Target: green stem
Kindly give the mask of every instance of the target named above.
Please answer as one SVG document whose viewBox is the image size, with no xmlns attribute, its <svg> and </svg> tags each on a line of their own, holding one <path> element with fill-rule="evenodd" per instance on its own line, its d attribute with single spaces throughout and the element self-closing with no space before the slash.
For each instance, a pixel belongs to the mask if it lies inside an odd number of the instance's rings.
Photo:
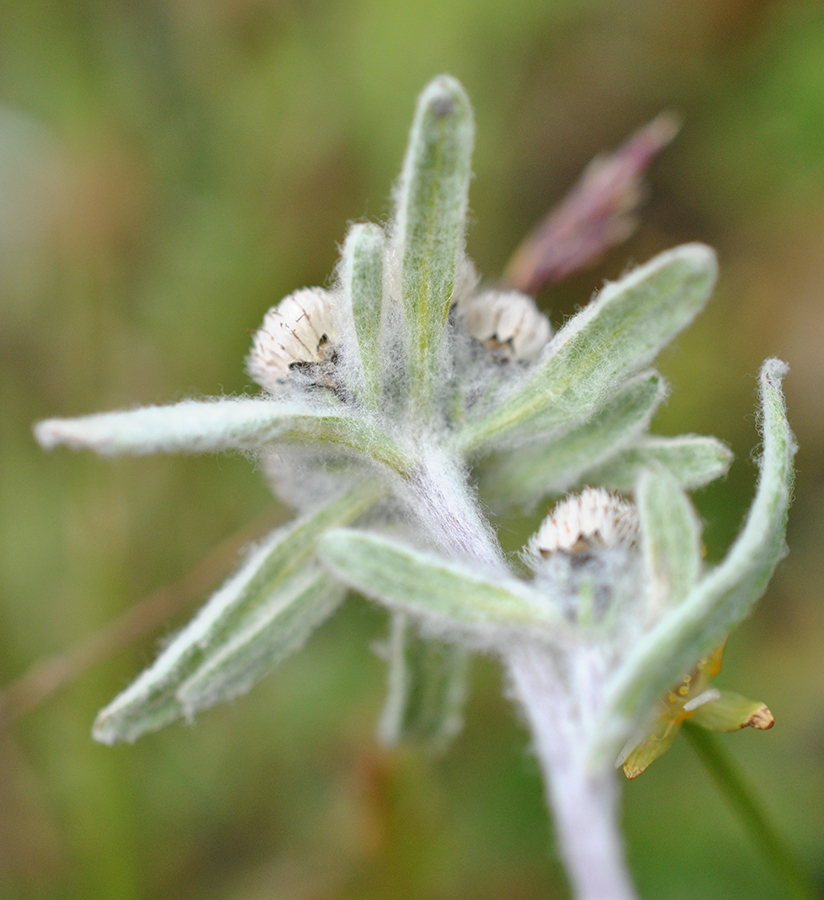
<svg viewBox="0 0 824 900">
<path fill-rule="evenodd" d="M 749 832 L 758 848 L 778 872 L 790 891 L 789 896 L 804 900 L 821 900 L 821 895 L 809 874 L 794 852 L 780 836 L 756 797 L 755 793 L 732 758 L 713 735 L 704 729 L 686 722 L 683 731 L 701 761 Z"/>
</svg>

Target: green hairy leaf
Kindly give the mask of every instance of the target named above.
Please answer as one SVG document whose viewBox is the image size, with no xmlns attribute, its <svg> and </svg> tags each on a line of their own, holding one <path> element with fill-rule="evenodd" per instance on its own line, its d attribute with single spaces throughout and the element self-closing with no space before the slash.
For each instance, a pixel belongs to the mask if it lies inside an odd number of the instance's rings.
<svg viewBox="0 0 824 900">
<path fill-rule="evenodd" d="M 546 360 L 528 381 L 492 414 L 468 427 L 463 437 L 465 451 L 476 450 L 486 445 L 507 443 L 536 429 L 546 429 L 588 418 L 608 401 L 621 380 L 647 365 L 702 309 L 712 290 L 717 272 L 716 256 L 711 249 L 699 244 L 688 244 L 663 253 L 618 281 L 607 285 L 595 299 L 560 331 L 550 343 Z"/>
<path fill-rule="evenodd" d="M 327 619 L 344 598 L 347 589 L 318 566 L 310 564 L 282 585 L 254 613 L 249 615 L 216 646 L 196 669 L 175 691 L 185 717 L 190 718 L 195 712 L 245 693 L 284 659 L 301 648 L 313 631 Z"/>
<path fill-rule="evenodd" d="M 236 694 L 239 683 L 251 686 L 250 671 L 259 676 L 299 645 L 334 607 L 334 593 L 310 562 L 318 536 L 329 527 L 354 521 L 380 497 L 379 485 L 359 485 L 305 518 L 275 532 L 251 552 L 240 568 L 209 600 L 190 623 L 168 643 L 152 666 L 100 713 L 94 727 L 94 738 L 104 743 L 132 740 L 205 705 L 206 693 L 191 687 L 186 699 L 178 693 L 185 682 L 208 685 L 211 697 Z M 244 679 L 238 668 L 228 669 L 225 688 L 215 682 L 214 660 L 229 660 L 243 641 L 255 651 Z"/>
<path fill-rule="evenodd" d="M 337 404 L 321 409 L 307 403 L 251 398 L 218 398 L 209 402 L 189 400 L 168 406 L 155 406 L 126 411 L 98 414 L 72 419 L 52 419 L 41 422 L 35 427 L 35 436 L 45 449 L 64 444 L 74 449 L 90 449 L 102 455 L 140 455 L 163 452 L 209 453 L 232 449 L 247 450 L 259 449 L 268 443 L 317 441 L 360 451 L 398 471 L 403 471 L 409 464 L 408 460 L 389 438 L 370 424 L 348 414 Z"/>
<path fill-rule="evenodd" d="M 627 735 L 648 713 L 655 701 L 703 656 L 707 654 L 724 639 L 732 628 L 744 619 L 763 592 L 783 553 L 787 516 L 792 491 L 795 442 L 787 422 L 781 382 L 787 370 L 786 364 L 772 358 L 765 362 L 759 375 L 763 441 L 763 452 L 756 496 L 743 528 L 724 560 L 698 583 L 678 607 L 660 621 L 632 650 L 609 683 L 598 741 L 592 749 L 594 760 L 615 753 Z"/>
<path fill-rule="evenodd" d="M 363 398 L 367 406 L 373 408 L 379 403 L 381 370 L 380 347 L 385 235 L 379 226 L 370 224 L 359 224 L 352 227 L 344 245 L 341 262 L 341 274 L 344 290 L 349 298 L 364 381 Z"/>
<path fill-rule="evenodd" d="M 658 607 L 676 606 L 682 602 L 696 583 L 701 571 L 701 541 L 700 526 L 694 511 L 675 477 L 663 468 L 644 470 L 636 489 L 636 502 L 641 522 L 645 560 L 654 594 L 653 601 Z"/>
<path fill-rule="evenodd" d="M 401 284 L 406 335 L 406 349 L 412 400 L 419 413 L 428 416 L 442 363 L 440 351 L 458 266 L 463 250 L 474 128 L 471 105 L 461 85 L 448 75 L 433 80 L 420 96 L 404 165 L 397 191 L 397 209 L 392 240 L 401 251 Z"/>
<path fill-rule="evenodd" d="M 490 580 L 460 564 L 412 549 L 404 544 L 373 534 L 334 528 L 318 542 L 322 557 L 343 580 L 393 609 L 397 609 L 442 625 L 464 626 L 480 635 L 486 626 L 543 629 L 550 627 L 564 628 L 564 623 L 555 611 L 515 580 L 505 583 L 502 579 Z"/>
<path fill-rule="evenodd" d="M 484 472 L 482 487 L 484 494 L 498 505 L 523 505 L 533 509 L 548 493 L 559 493 L 579 479 L 583 469 L 614 454 L 647 427 L 653 414 L 665 395 L 666 387 L 658 372 L 649 372 L 635 378 L 589 420 L 542 441 L 532 443 L 523 448 L 499 455 Z"/>
<path fill-rule="evenodd" d="M 379 726 L 379 737 L 385 745 L 392 746 L 405 742 L 418 744 L 433 752 L 442 752 L 462 727 L 462 711 L 466 695 L 470 653 L 465 647 L 421 637 L 417 626 L 406 613 L 395 612 L 391 616 L 390 634 L 386 649 L 388 656 L 388 690 Z"/>
<path fill-rule="evenodd" d="M 626 492 L 631 491 L 642 471 L 648 467 L 661 466 L 671 471 L 683 489 L 694 490 L 726 474 L 732 461 L 733 454 L 724 443 L 713 437 L 685 435 L 677 437 L 665 437 L 645 436 L 633 445 L 617 452 L 614 456 L 592 468 L 587 468 L 580 476 L 579 483 L 601 484 L 617 491 Z"/>
</svg>

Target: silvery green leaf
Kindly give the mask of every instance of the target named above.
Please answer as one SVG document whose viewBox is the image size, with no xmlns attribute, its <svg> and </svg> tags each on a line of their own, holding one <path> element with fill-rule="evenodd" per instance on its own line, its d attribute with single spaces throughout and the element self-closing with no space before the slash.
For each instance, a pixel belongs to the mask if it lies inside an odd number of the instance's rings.
<svg viewBox="0 0 824 900">
<path fill-rule="evenodd" d="M 549 438 L 497 456 L 485 470 L 482 482 L 483 494 L 499 505 L 524 504 L 532 509 L 548 493 L 559 493 L 578 480 L 583 471 L 613 455 L 648 427 L 650 419 L 666 393 L 666 386 L 658 372 L 647 372 L 634 378 L 608 403 L 586 422 L 555 434 Z"/>
<path fill-rule="evenodd" d="M 325 407 L 294 401 L 281 401 L 268 398 L 219 398 L 207 401 L 188 400 L 169 406 L 154 406 L 69 419 L 49 419 L 35 425 L 35 437 L 46 450 L 62 444 L 74 449 L 89 449 L 106 456 L 130 454 L 139 455 L 162 452 L 208 453 L 231 449 L 254 450 L 272 442 L 313 441 L 334 444 L 365 453 L 401 472 L 408 464 L 407 459 L 389 438 L 364 420 L 349 414 L 338 402 Z"/>
<path fill-rule="evenodd" d="M 310 564 L 317 538 L 328 528 L 354 521 L 380 497 L 381 486 L 373 483 L 356 487 L 334 499 L 318 510 L 291 525 L 276 531 L 251 551 L 241 566 L 198 612 L 194 619 L 165 646 L 156 661 L 98 715 L 93 734 L 101 742 L 133 741 L 141 735 L 159 728 L 184 714 L 184 707 L 177 693 L 180 686 L 241 634 L 245 633 L 264 617 L 274 612 L 282 616 L 287 597 L 296 598 L 292 579 L 305 576 L 305 571 Z M 295 632 L 319 623 L 319 616 L 330 607 L 328 598 L 322 591 L 317 594 L 318 610 L 302 599 L 297 615 L 303 616 L 303 627 L 288 619 L 280 654 L 293 645 Z M 277 633 L 270 634 L 270 650 L 277 640 Z"/>
<path fill-rule="evenodd" d="M 651 590 L 654 614 L 680 604 L 696 584 L 701 571 L 701 530 L 695 512 L 674 475 L 664 468 L 659 467 L 643 471 L 636 488 L 636 504 L 640 518 L 644 558 Z"/>
<path fill-rule="evenodd" d="M 627 377 L 647 366 L 667 344 L 691 322 L 710 296 L 718 270 L 714 252 L 702 244 L 688 244 L 663 253 L 602 290 L 587 307 L 567 323 L 551 341 L 535 373 L 491 414 L 467 427 L 461 441 L 465 450 L 474 452 L 483 447 L 510 443 L 537 428 L 542 430 L 589 418 L 609 400 Z"/>
<path fill-rule="evenodd" d="M 700 580 L 680 605 L 667 614 L 630 652 L 607 686 L 606 703 L 593 753 L 597 759 L 615 753 L 631 731 L 640 725 L 657 699 L 702 657 L 706 655 L 725 638 L 731 629 L 745 618 L 758 598 L 762 595 L 775 568 L 785 551 L 784 541 L 793 480 L 793 458 L 796 446 L 786 418 L 781 381 L 787 370 L 786 363 L 770 358 L 762 367 L 759 379 L 763 438 L 763 448 L 757 492 L 743 528 L 724 560 Z"/>
<path fill-rule="evenodd" d="M 341 261 L 341 276 L 345 292 L 351 301 L 351 309 L 362 369 L 364 403 L 373 409 L 380 399 L 380 347 L 385 235 L 381 228 L 373 224 L 356 224 L 351 229 L 344 244 Z"/>
<path fill-rule="evenodd" d="M 387 645 L 388 690 L 379 726 L 379 736 L 384 745 L 391 746 L 406 742 L 420 744 L 434 752 L 443 751 L 462 727 L 462 712 L 467 690 L 469 651 L 462 646 L 422 637 L 407 614 L 396 612 L 391 615 L 390 637 Z"/>
<path fill-rule="evenodd" d="M 635 444 L 620 451 L 603 463 L 583 472 L 580 477 L 580 483 L 600 484 L 617 491 L 630 492 L 643 469 L 658 465 L 670 470 L 684 489 L 691 490 L 701 487 L 726 474 L 734 455 L 724 443 L 713 437 L 690 435 L 676 437 L 644 437 Z"/>
<path fill-rule="evenodd" d="M 442 361 L 440 352 L 459 260 L 463 250 L 474 128 L 472 109 L 464 90 L 454 78 L 444 75 L 433 79 L 420 96 L 396 196 L 397 206 L 393 232 L 395 251 L 400 258 L 403 311 L 406 333 L 406 349 L 412 401 L 418 412 L 427 415 L 437 386 Z"/>
<path fill-rule="evenodd" d="M 175 692 L 185 717 L 190 718 L 196 712 L 245 693 L 284 659 L 301 648 L 311 634 L 338 606 L 345 596 L 346 588 L 318 565 L 311 563 L 279 586 L 256 610 L 250 612 L 227 637 L 212 649 L 204 659 Z"/>
<path fill-rule="evenodd" d="M 489 628 L 496 632 L 502 627 L 548 630 L 566 628 L 566 624 L 557 612 L 522 583 L 496 576 L 485 577 L 483 571 L 472 570 L 468 566 L 413 549 L 404 544 L 374 534 L 345 529 L 333 529 L 323 536 L 318 546 L 322 558 L 342 580 L 385 605 L 442 627 L 454 625 L 481 637 Z"/>
</svg>

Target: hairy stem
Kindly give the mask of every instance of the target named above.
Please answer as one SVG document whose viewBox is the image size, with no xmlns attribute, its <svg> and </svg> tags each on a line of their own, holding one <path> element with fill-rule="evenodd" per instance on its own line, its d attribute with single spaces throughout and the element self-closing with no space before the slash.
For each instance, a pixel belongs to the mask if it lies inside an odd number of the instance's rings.
<svg viewBox="0 0 824 900">
<path fill-rule="evenodd" d="M 535 753 L 543 773 L 549 805 L 553 811 L 560 852 L 577 900 L 637 900 L 627 869 L 618 819 L 619 795 L 615 772 L 611 766 L 592 770 L 585 767 L 583 756 L 588 723 L 595 712 L 588 707 L 597 694 L 598 671 L 584 651 L 572 658 L 562 672 L 557 660 L 536 642 L 523 642 L 507 654 L 506 661 L 515 694 L 523 709 L 533 738 Z"/>
<path fill-rule="evenodd" d="M 491 571 L 507 571 L 501 547 L 493 530 L 484 516 L 473 490 L 468 483 L 465 470 L 451 457 L 437 448 L 429 447 L 424 450 L 419 463 L 405 483 L 405 491 L 422 527 L 443 554 L 461 560 L 478 562 Z"/>
</svg>

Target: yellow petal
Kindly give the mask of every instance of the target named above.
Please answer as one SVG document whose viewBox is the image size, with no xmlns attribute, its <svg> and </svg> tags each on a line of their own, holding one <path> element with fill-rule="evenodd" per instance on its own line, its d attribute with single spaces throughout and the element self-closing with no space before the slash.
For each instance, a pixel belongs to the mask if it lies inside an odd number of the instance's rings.
<svg viewBox="0 0 824 900">
<path fill-rule="evenodd" d="M 721 691 L 719 698 L 703 705 L 696 709 L 691 718 L 692 722 L 712 731 L 725 732 L 733 731 L 749 726 L 766 731 L 774 725 L 774 717 L 766 705 L 758 701 L 752 701 L 736 693 L 728 691 Z"/>
<path fill-rule="evenodd" d="M 681 726 L 681 722 L 675 722 L 667 717 L 661 717 L 654 732 L 649 735 L 632 751 L 623 763 L 623 769 L 627 779 L 633 779 L 637 777 L 656 759 L 668 750 L 674 741 Z"/>
</svg>

